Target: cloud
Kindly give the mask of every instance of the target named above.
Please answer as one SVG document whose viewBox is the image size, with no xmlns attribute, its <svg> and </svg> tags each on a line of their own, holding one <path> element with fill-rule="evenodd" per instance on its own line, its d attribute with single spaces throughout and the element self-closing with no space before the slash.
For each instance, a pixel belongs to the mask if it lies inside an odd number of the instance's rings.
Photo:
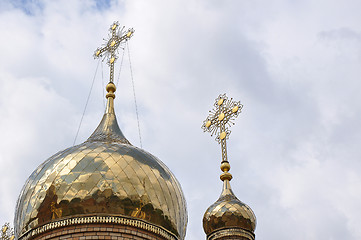
<svg viewBox="0 0 361 240">
<path fill-rule="evenodd" d="M 234 178 L 231 185 L 238 198 L 249 205 L 255 212 L 258 221 L 256 239 L 359 239 L 360 185 L 360 100 L 360 26 L 359 3 L 353 0 L 341 3 L 325 1 L 275 1 L 266 5 L 263 1 L 244 2 L 195 0 L 185 3 L 181 1 L 104 1 L 82 1 L 3 1 L 0 5 L 0 53 L 0 131 L 2 135 L 0 146 L 1 179 L 0 218 L 2 222 L 12 220 L 16 199 L 26 179 L 38 165 L 56 152 L 72 145 L 94 74 L 96 79 L 77 143 L 84 141 L 97 126 L 104 110 L 104 87 L 109 73 L 105 63 L 95 72 L 98 61 L 92 60 L 92 54 L 106 36 L 109 25 L 115 20 L 136 30 L 129 46 L 144 148 L 161 159 L 176 175 L 184 190 L 188 204 L 189 220 L 187 239 L 203 239 L 202 214 L 219 196 L 222 184 L 219 180 L 220 147 L 208 134 L 202 133 L 200 127 L 218 94 L 225 93 L 244 104 L 244 109 L 233 127 L 228 146 L 228 152 Z M 116 97 L 116 111 L 122 131 L 133 144 L 139 145 L 139 140 L 127 48 L 126 49 Z"/>
</svg>

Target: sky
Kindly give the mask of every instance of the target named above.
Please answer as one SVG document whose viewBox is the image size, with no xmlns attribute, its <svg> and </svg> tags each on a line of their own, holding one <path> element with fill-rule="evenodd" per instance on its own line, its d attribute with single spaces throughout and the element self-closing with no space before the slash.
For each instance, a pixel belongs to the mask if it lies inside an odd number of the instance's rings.
<svg viewBox="0 0 361 240">
<path fill-rule="evenodd" d="M 80 143 L 86 140 L 100 122 L 104 109 L 104 90 L 109 74 L 106 64 L 93 59 L 94 50 L 103 44 L 108 35 L 108 28 L 114 21 L 136 30 L 125 51 L 121 72 L 119 59 L 116 69 L 117 87 L 115 109 L 121 129 L 132 144 L 140 146 L 132 83 L 133 77 L 139 116 L 142 147 L 163 161 L 173 172 L 182 186 L 188 206 L 187 240 L 205 239 L 202 224 L 202 217 L 207 208 L 217 200 L 221 192 L 220 170 L 221 150 L 214 138 L 202 131 L 201 126 L 218 95 L 225 93 L 245 106 L 236 121 L 227 144 L 233 178 L 231 185 L 237 197 L 252 208 L 257 218 L 256 239 L 280 240 L 361 239 L 361 123 L 361 28 L 360 1 L 311 0 L 299 1 L 288 0 L 252 1 L 178 0 L 97 1 L 93 0 L 71 1 L 0 0 L 0 7 L 0 140 L 0 223 L 13 222 L 16 201 L 24 183 L 35 168 L 55 153 L 73 145 L 94 76 L 95 80 L 76 142 Z"/>
</svg>

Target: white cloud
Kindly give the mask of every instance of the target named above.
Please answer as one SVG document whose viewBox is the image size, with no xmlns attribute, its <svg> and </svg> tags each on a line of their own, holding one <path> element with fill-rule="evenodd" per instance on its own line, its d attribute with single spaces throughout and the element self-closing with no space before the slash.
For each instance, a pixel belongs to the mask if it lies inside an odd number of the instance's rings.
<svg viewBox="0 0 361 240">
<path fill-rule="evenodd" d="M 264 1 L 235 2 L 201 1 L 112 1 L 99 7 L 99 2 L 89 1 L 42 1 L 38 4 L 32 1 L 2 2 L 0 6 L 0 53 L 0 131 L 3 136 L 0 141 L 1 186 L 3 191 L 0 197 L 0 222 L 11 221 L 17 197 L 26 178 L 39 164 L 54 153 L 72 145 L 97 63 L 92 57 L 93 51 L 100 46 L 110 24 L 115 20 L 137 30 L 129 45 L 140 113 L 143 147 L 164 161 L 175 174 L 182 185 L 188 202 L 189 220 L 187 239 L 203 239 L 202 216 L 209 205 L 216 201 L 221 190 L 219 175 L 220 149 L 216 142 L 199 128 L 218 94 L 225 92 L 246 105 L 232 130 L 228 151 L 234 179 L 231 184 L 237 196 L 254 210 L 258 219 L 256 239 L 360 239 L 360 183 L 360 107 L 361 18 L 358 12 L 360 5 L 358 1 L 273 1 L 265 5 Z M 132 143 L 139 145 L 128 58 L 126 53 L 117 93 L 116 110 L 122 130 Z M 103 111 L 103 86 L 100 67 L 78 140 L 83 142 L 96 127 Z M 104 82 L 108 73 L 104 63 Z"/>
</svg>

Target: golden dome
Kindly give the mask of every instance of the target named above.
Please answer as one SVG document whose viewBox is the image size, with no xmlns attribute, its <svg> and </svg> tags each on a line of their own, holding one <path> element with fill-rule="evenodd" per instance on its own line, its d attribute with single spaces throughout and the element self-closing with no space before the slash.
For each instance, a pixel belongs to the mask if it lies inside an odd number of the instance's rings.
<svg viewBox="0 0 361 240">
<path fill-rule="evenodd" d="M 217 135 L 216 139 L 221 146 L 222 154 L 222 161 L 220 167 L 223 173 L 219 177 L 223 182 L 223 190 L 218 200 L 208 208 L 203 217 L 203 227 L 208 240 L 225 239 L 247 239 L 254 240 L 255 236 L 256 218 L 251 208 L 237 198 L 231 189 L 230 182 L 233 174 L 229 173 L 230 167 L 228 160 L 226 142 L 229 136 L 230 132 L 228 129 L 232 122 L 239 114 L 243 106 L 239 101 L 237 102 L 230 99 L 225 94 L 221 94 L 216 99 L 214 105 L 215 108 L 210 112 L 210 114 L 203 123 L 202 129 L 211 133 L 212 137 L 214 133 Z"/>
<path fill-rule="evenodd" d="M 113 105 L 115 86 L 111 82 L 107 87 L 107 106 L 106 111 L 100 124 L 88 140 L 81 144 L 69 148 L 55 154 L 38 167 L 31 175 L 24 186 L 17 203 L 15 219 L 15 229 L 17 237 L 23 236 L 45 224 L 79 216 L 124 216 L 130 219 L 138 219 L 160 227 L 180 239 L 184 239 L 187 222 L 187 216 L 186 203 L 180 185 L 172 173 L 159 159 L 147 152 L 130 144 L 119 128 L 114 111 Z"/>
<path fill-rule="evenodd" d="M 231 188 L 229 180 L 225 179 L 223 185 L 223 190 L 219 199 L 212 205 L 208 208 L 204 215 L 203 220 L 203 227 L 205 232 L 207 236 L 214 232 L 222 229 L 239 228 L 254 233 L 256 226 L 256 218 L 251 208 L 244 203 L 239 200 L 234 194 Z"/>
</svg>

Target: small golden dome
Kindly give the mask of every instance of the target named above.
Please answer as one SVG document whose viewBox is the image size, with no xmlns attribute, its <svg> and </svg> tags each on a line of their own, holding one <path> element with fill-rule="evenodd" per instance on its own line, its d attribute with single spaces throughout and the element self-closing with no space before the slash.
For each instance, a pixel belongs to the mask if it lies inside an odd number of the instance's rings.
<svg viewBox="0 0 361 240">
<path fill-rule="evenodd" d="M 159 159 L 147 152 L 130 144 L 119 128 L 114 111 L 113 104 L 114 96 L 108 96 L 106 111 L 100 124 L 86 142 L 69 148 L 54 155 L 37 168 L 28 179 L 19 197 L 16 209 L 15 222 L 15 230 L 18 238 L 46 224 L 81 216 L 110 217 L 124 216 L 131 219 L 139 219 L 165 229 L 178 239 L 184 239 L 187 222 L 187 216 L 186 203 L 180 185 L 173 174 Z M 108 92 L 114 94 L 115 88 L 114 84 L 108 84 L 107 88 Z"/>
<path fill-rule="evenodd" d="M 212 233 L 222 229 L 228 228 L 240 228 L 249 232 L 254 233 L 256 226 L 256 218 L 251 208 L 244 203 L 239 200 L 234 194 L 231 188 L 229 180 L 224 180 L 222 193 L 219 199 L 212 205 L 208 208 L 204 215 L 203 220 L 203 227 L 206 234 L 208 236 Z"/>
</svg>

